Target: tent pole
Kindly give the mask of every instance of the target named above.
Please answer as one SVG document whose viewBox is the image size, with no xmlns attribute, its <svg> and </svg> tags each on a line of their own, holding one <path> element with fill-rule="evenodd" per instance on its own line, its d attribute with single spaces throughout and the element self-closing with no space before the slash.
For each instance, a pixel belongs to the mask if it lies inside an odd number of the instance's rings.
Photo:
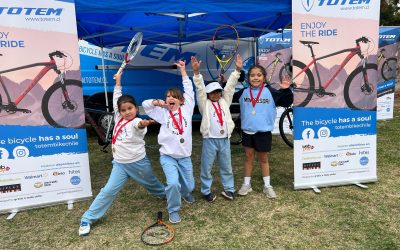
<svg viewBox="0 0 400 250">
<path fill-rule="evenodd" d="M 103 79 L 104 89 L 105 97 L 106 109 L 108 113 L 109 111 L 108 97 L 107 90 L 107 83 L 105 69 L 104 64 L 105 66 L 104 59 L 104 53 L 103 46 L 101 47 L 102 57 L 102 62 L 103 70 L 102 68 L 103 75 Z"/>
</svg>

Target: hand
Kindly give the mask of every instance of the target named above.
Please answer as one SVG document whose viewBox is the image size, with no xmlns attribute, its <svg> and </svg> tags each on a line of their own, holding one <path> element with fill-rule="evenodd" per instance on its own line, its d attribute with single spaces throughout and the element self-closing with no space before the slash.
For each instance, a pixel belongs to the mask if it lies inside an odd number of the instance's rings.
<svg viewBox="0 0 400 250">
<path fill-rule="evenodd" d="M 292 78 L 288 75 L 284 75 L 282 78 L 282 82 L 279 84 L 281 89 L 286 89 L 290 87 L 292 80 Z"/>
<path fill-rule="evenodd" d="M 239 55 L 241 54 L 237 54 L 235 61 L 236 69 L 239 73 L 242 68 L 243 66 L 243 61 L 241 56 Z"/>
<path fill-rule="evenodd" d="M 191 66 L 193 70 L 195 75 L 198 75 L 199 73 L 200 66 L 202 62 L 201 59 L 199 62 L 195 56 L 192 56 L 191 59 Z"/>
<path fill-rule="evenodd" d="M 118 86 L 122 85 L 121 84 L 121 81 L 122 71 L 118 74 L 118 73 L 113 76 L 113 79 L 115 79 L 117 87 Z"/>
<path fill-rule="evenodd" d="M 155 106 L 161 106 L 159 107 L 166 106 L 167 105 L 165 101 L 160 99 L 156 99 L 158 100 L 153 100 L 152 104 Z"/>
<path fill-rule="evenodd" d="M 185 61 L 179 60 L 178 62 L 174 63 L 177 67 L 178 68 L 182 71 L 183 70 L 185 70 L 185 64 L 186 66 Z"/>
<path fill-rule="evenodd" d="M 143 120 L 139 122 L 139 126 L 137 127 L 141 128 L 144 128 L 148 126 L 156 123 L 156 121 L 152 120 Z"/>
</svg>

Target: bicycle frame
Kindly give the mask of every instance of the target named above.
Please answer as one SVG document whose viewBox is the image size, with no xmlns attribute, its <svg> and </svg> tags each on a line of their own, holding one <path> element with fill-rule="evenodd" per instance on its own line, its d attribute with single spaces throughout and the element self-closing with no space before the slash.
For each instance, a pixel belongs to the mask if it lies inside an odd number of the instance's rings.
<svg viewBox="0 0 400 250">
<path fill-rule="evenodd" d="M 17 106 L 25 97 L 32 89 L 50 70 L 54 70 L 59 76 L 61 75 L 61 71 L 57 67 L 54 56 L 60 56 L 62 52 L 57 51 L 49 54 L 50 60 L 49 62 L 43 62 L 30 64 L 6 70 L 0 71 L 0 82 L 3 88 L 7 98 L 8 104 L 4 105 L 1 102 L 0 106 L 0 110 L 5 109 L 11 112 L 22 111 L 27 111 L 24 109 L 18 109 Z M 1 77 L 2 74 L 21 70 L 38 66 L 44 66 L 22 93 L 16 98 L 14 102 L 12 102 L 10 95 L 6 87 L 4 82 Z M 64 93 L 66 100 L 69 100 L 68 95 L 65 90 Z M 64 78 L 60 77 L 60 80 L 63 84 Z"/>
<path fill-rule="evenodd" d="M 306 46 L 311 50 L 312 59 L 311 62 L 307 64 L 305 68 L 303 68 L 295 77 L 294 75 L 293 80 L 303 73 L 313 65 L 315 65 L 315 68 L 319 85 L 319 89 L 323 88 L 324 90 L 327 89 L 332 82 L 340 72 L 355 55 L 359 56 L 361 60 L 363 65 L 365 65 L 365 59 L 361 52 L 360 46 L 358 42 L 356 42 L 356 47 L 353 48 L 345 49 L 332 53 L 326 55 L 321 57 L 316 58 L 311 44 L 309 42 Z M 317 61 L 334 56 L 340 54 L 344 53 L 346 52 L 350 52 L 342 62 L 340 66 L 329 80 L 325 82 L 323 86 L 321 86 L 322 84 L 318 67 Z M 296 91 L 302 92 L 300 91 L 308 92 L 308 90 L 300 89 L 296 89 Z"/>
</svg>

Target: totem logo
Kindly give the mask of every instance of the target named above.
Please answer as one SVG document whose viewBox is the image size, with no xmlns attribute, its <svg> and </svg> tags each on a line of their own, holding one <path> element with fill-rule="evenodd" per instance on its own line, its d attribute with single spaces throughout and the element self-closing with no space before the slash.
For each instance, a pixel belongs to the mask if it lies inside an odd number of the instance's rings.
<svg viewBox="0 0 400 250">
<path fill-rule="evenodd" d="M 308 12 L 311 10 L 314 4 L 314 0 L 302 0 L 302 5 L 304 9 Z"/>
<path fill-rule="evenodd" d="M 349 5 L 365 4 L 369 4 L 370 2 L 370 0 L 318 0 L 319 2 L 318 6 L 326 6 Z"/>
<path fill-rule="evenodd" d="M 61 8 L 42 8 L 22 7 L 0 7 L 0 15 L 15 15 L 36 16 L 60 16 L 62 13 L 63 9 Z"/>
</svg>

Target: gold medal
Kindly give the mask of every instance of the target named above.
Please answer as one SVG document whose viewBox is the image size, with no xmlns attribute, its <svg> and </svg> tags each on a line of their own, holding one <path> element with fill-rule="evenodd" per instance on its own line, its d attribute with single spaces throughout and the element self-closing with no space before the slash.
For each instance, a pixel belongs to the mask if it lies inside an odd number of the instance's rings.
<svg viewBox="0 0 400 250">
<path fill-rule="evenodd" d="M 180 140 L 180 143 L 184 143 L 184 139 L 182 137 Z"/>
<path fill-rule="evenodd" d="M 219 133 L 224 134 L 224 130 L 223 129 L 219 131 L 221 132 Z"/>
<path fill-rule="evenodd" d="M 251 113 L 252 115 L 256 115 L 256 111 L 253 109 Z"/>
</svg>

